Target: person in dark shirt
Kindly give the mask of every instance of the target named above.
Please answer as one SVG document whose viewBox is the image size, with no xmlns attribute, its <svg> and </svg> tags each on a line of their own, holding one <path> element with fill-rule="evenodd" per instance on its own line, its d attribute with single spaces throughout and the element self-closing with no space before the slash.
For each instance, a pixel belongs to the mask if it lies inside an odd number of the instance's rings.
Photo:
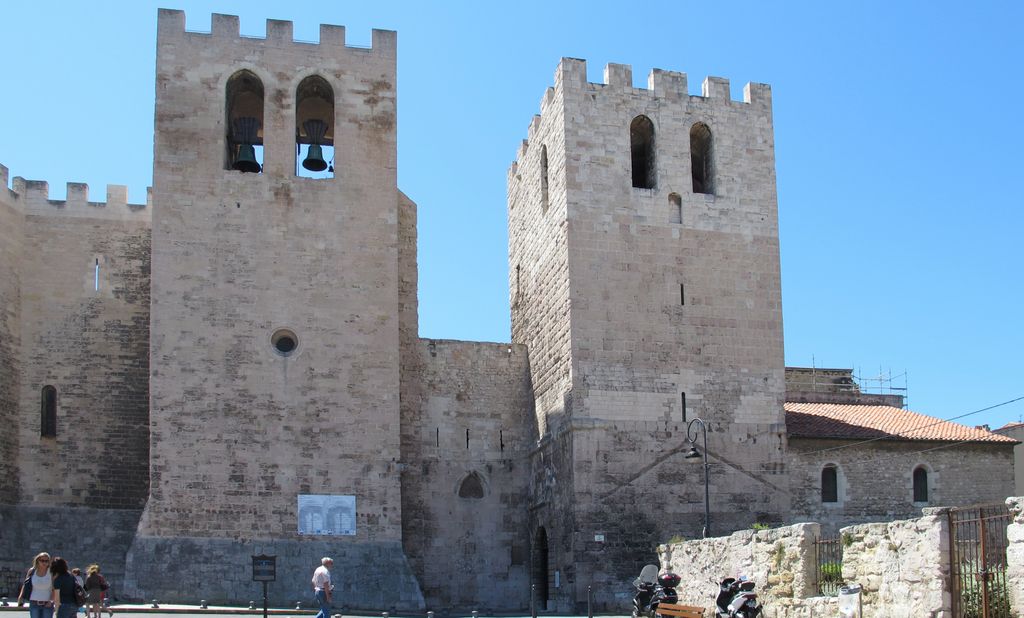
<svg viewBox="0 0 1024 618">
<path fill-rule="evenodd" d="M 52 562 L 50 570 L 53 576 L 53 588 L 54 602 L 56 606 L 56 618 L 75 618 L 78 608 L 75 597 L 76 579 L 70 574 L 66 560 L 60 557 L 55 557 Z"/>
</svg>

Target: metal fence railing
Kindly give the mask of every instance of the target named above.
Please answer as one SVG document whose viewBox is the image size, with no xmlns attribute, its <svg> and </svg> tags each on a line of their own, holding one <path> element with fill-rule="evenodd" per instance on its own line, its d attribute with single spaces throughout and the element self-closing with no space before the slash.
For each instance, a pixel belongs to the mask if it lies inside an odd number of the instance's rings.
<svg viewBox="0 0 1024 618">
<path fill-rule="evenodd" d="M 957 618 L 1009 618 L 1014 615 L 1010 605 L 1010 584 L 1007 578 L 1007 528 L 1012 517 L 1004 503 L 953 509 L 949 513 L 951 543 L 950 548 L 950 571 L 952 583 L 952 595 L 953 615 Z"/>
<path fill-rule="evenodd" d="M 816 587 L 818 595 L 833 596 L 837 595 L 843 584 L 842 569 L 843 546 L 840 538 L 819 538 L 814 543 L 816 559 Z"/>
</svg>

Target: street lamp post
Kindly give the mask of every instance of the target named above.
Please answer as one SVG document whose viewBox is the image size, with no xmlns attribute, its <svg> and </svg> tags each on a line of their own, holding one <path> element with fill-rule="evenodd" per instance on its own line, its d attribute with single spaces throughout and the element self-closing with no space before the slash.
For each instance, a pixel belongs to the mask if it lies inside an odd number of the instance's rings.
<svg viewBox="0 0 1024 618">
<path fill-rule="evenodd" d="M 710 502 L 709 493 L 709 470 L 707 442 L 707 430 L 705 422 L 701 418 L 697 417 L 691 420 L 687 425 L 687 440 L 691 443 L 691 447 L 684 457 L 686 459 L 703 459 L 705 499 L 704 502 L 704 525 L 702 533 L 704 538 L 708 537 L 710 533 L 710 521 L 709 506 Z M 703 452 L 699 451 L 696 446 L 696 432 L 693 428 L 695 423 L 698 424 L 703 435 Z"/>
</svg>

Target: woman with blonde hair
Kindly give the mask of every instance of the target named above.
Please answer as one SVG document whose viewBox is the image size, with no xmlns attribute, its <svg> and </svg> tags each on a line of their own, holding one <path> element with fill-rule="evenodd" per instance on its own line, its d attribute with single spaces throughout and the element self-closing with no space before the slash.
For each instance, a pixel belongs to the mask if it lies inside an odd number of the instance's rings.
<svg viewBox="0 0 1024 618">
<path fill-rule="evenodd" d="M 86 593 L 87 618 L 101 618 L 104 593 L 109 587 L 105 579 L 101 574 L 99 565 L 94 563 L 87 567 L 87 575 L 84 586 Z"/>
<path fill-rule="evenodd" d="M 41 552 L 36 556 L 19 593 L 18 600 L 18 606 L 22 606 L 23 600 L 29 603 L 30 618 L 53 618 L 54 609 L 53 596 L 53 579 L 48 570 L 50 566 L 51 559 L 49 553 Z"/>
</svg>

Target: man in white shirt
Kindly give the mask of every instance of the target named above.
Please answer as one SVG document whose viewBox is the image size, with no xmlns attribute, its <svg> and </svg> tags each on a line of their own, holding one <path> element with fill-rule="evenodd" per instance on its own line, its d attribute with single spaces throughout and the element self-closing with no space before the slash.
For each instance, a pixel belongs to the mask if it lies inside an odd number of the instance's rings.
<svg viewBox="0 0 1024 618">
<path fill-rule="evenodd" d="M 315 570 L 312 579 L 312 583 L 314 588 L 315 598 L 320 608 L 316 618 L 331 618 L 330 614 L 333 588 L 329 569 L 333 566 L 333 559 L 324 556 L 321 560 L 321 566 Z"/>
</svg>

